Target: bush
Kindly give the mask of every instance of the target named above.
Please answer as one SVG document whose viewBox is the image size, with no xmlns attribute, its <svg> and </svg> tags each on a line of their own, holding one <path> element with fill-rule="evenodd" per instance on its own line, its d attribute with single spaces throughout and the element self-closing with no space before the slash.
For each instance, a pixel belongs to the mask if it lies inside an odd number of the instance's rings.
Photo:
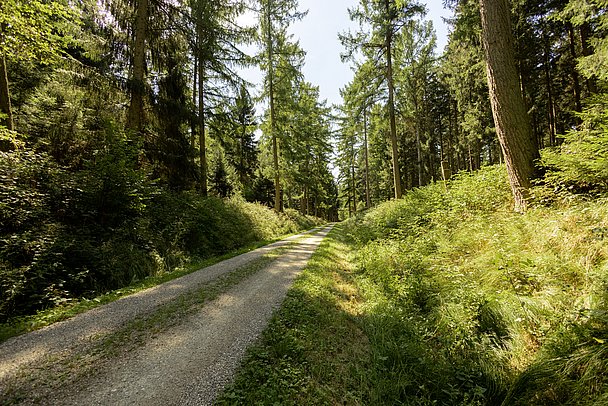
<svg viewBox="0 0 608 406">
<path fill-rule="evenodd" d="M 203 259 L 223 254 L 259 241 L 269 240 L 319 224 L 319 219 L 304 216 L 291 210 L 279 215 L 267 207 L 237 199 L 204 198 L 192 192 L 173 192 L 161 189 L 148 182 L 142 170 L 136 168 L 137 148 L 125 138 L 117 137 L 105 151 L 100 151 L 85 169 L 77 171 L 61 168 L 45 155 L 27 150 L 19 150 L 0 155 L 0 323 L 17 316 L 32 314 L 38 310 L 64 304 L 82 297 L 92 297 L 159 273 L 168 272 L 194 259 Z"/>
<path fill-rule="evenodd" d="M 568 132 L 564 137 L 564 142 L 559 148 L 543 150 L 542 161 L 546 168 L 547 173 L 543 183 L 552 190 L 561 194 L 570 193 L 605 194 L 608 190 L 608 97 L 602 94 L 596 96 L 579 116 L 581 123 L 578 129 Z"/>
</svg>

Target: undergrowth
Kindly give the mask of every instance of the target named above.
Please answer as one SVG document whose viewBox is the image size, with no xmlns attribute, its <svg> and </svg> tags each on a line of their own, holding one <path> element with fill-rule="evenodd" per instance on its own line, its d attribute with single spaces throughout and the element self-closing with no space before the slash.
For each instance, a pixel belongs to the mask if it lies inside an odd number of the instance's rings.
<svg viewBox="0 0 608 406">
<path fill-rule="evenodd" d="M 517 405 L 592 405 L 608 403 L 608 289 L 608 200 L 575 198 L 535 208 L 523 215 L 513 212 L 504 167 L 490 167 L 477 173 L 460 175 L 446 185 L 437 184 L 408 192 L 403 199 L 383 204 L 335 227 L 295 285 L 258 346 L 253 349 L 235 383 L 224 393 L 220 404 L 294 404 Z"/>
<path fill-rule="evenodd" d="M 496 167 L 471 175 L 462 175 L 445 188 L 440 184 L 413 191 L 400 201 L 387 203 L 347 223 L 347 232 L 358 250 L 355 261 L 358 270 L 375 293 L 370 296 L 368 337 L 383 343 L 388 400 L 395 403 L 488 404 L 593 404 L 607 400 L 608 380 L 601 377 L 608 368 L 606 283 L 608 279 L 608 199 L 597 199 L 535 208 L 523 215 L 512 213 L 504 168 Z M 403 383 L 395 377 L 407 377 Z"/>
<path fill-rule="evenodd" d="M 261 241 L 269 240 L 318 225 L 321 220 L 290 210 L 278 215 L 267 207 L 237 199 L 204 198 L 196 193 L 166 191 L 145 180 L 142 174 L 122 168 L 121 163 L 102 159 L 84 175 L 71 172 L 55 163 L 46 155 L 22 151 L 0 154 L 0 292 L 0 323 L 20 323 L 17 318 L 95 298 L 102 294 L 180 269 L 209 258 L 216 257 Z"/>
</svg>

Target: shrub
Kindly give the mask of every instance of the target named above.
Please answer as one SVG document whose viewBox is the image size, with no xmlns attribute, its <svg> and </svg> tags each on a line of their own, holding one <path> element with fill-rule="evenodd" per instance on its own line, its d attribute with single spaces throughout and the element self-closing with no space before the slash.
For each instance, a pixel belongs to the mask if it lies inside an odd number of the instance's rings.
<svg viewBox="0 0 608 406">
<path fill-rule="evenodd" d="M 80 171 L 70 171 L 57 166 L 46 155 L 24 150 L 0 155 L 0 322 L 39 310 L 122 287 L 138 280 L 163 272 L 168 272 L 196 258 L 203 259 L 223 254 L 256 242 L 271 239 L 317 225 L 321 221 L 288 209 L 285 214 L 277 214 L 269 208 L 237 198 L 228 199 L 204 198 L 193 192 L 179 192 L 163 191 L 146 181 L 143 172 L 134 168 L 133 149 L 126 140 L 118 140 L 105 152 L 100 154 L 88 168 Z"/>
<path fill-rule="evenodd" d="M 606 193 L 608 189 L 608 98 L 604 95 L 598 95 L 593 99 L 582 113 L 577 113 L 581 121 L 580 127 L 565 134 L 563 143 L 559 148 L 543 150 L 542 161 L 547 171 L 544 182 L 546 186 L 561 194 L 568 193 Z"/>
</svg>

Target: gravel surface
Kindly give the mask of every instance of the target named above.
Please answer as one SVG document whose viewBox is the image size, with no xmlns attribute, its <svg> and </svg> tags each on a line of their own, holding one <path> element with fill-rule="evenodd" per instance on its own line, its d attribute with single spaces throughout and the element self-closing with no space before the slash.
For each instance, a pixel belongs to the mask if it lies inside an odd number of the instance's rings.
<svg viewBox="0 0 608 406">
<path fill-rule="evenodd" d="M 279 306 L 294 278 L 305 266 L 311 255 L 332 226 L 304 235 L 298 235 L 216 264 L 180 278 L 111 303 L 35 332 L 11 339 L 0 345 L 0 394 L 3 390 L 3 383 L 10 381 L 14 387 L 14 376 L 27 376 L 29 368 L 34 370 L 54 357 L 68 353 L 75 359 L 84 349 L 93 345 L 98 338 L 117 330 L 133 319 L 149 313 L 223 275 L 248 264 L 277 248 L 286 247 L 287 251 L 263 269 L 234 286 L 172 327 L 153 336 L 134 351 L 121 354 L 110 362 L 100 363 L 100 368 L 88 376 L 82 376 L 75 382 L 69 382 L 53 392 L 54 396 L 41 401 L 48 404 L 155 405 L 167 404 L 198 405 L 211 404 L 218 393 L 231 379 L 247 348 L 261 333 L 275 308 Z"/>
</svg>

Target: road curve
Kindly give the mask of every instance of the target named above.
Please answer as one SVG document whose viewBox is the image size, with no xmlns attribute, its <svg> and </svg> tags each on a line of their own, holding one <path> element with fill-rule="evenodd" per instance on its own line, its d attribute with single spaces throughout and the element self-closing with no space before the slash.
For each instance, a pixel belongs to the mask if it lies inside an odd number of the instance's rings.
<svg viewBox="0 0 608 406">
<path fill-rule="evenodd" d="M 38 364 L 68 352 L 73 359 L 99 337 L 119 328 L 135 318 L 160 308 L 190 291 L 194 291 L 215 278 L 242 267 L 273 250 L 284 246 L 286 251 L 264 268 L 241 281 L 216 298 L 168 329 L 155 335 L 134 350 L 120 355 L 108 362 L 100 363 L 100 368 L 73 381 L 68 380 L 43 398 L 24 396 L 25 403 L 34 398 L 37 403 L 75 405 L 162 405 L 200 405 L 211 404 L 217 395 L 231 379 L 247 348 L 262 332 L 275 308 L 279 306 L 294 279 L 305 267 L 312 254 L 330 230 L 330 225 L 320 230 L 295 236 L 222 262 L 162 285 L 119 300 L 36 332 L 12 339 L 0 345 L 0 394 L 8 381 L 14 387 L 15 376 L 26 376 L 29 369 L 39 368 Z"/>
</svg>

